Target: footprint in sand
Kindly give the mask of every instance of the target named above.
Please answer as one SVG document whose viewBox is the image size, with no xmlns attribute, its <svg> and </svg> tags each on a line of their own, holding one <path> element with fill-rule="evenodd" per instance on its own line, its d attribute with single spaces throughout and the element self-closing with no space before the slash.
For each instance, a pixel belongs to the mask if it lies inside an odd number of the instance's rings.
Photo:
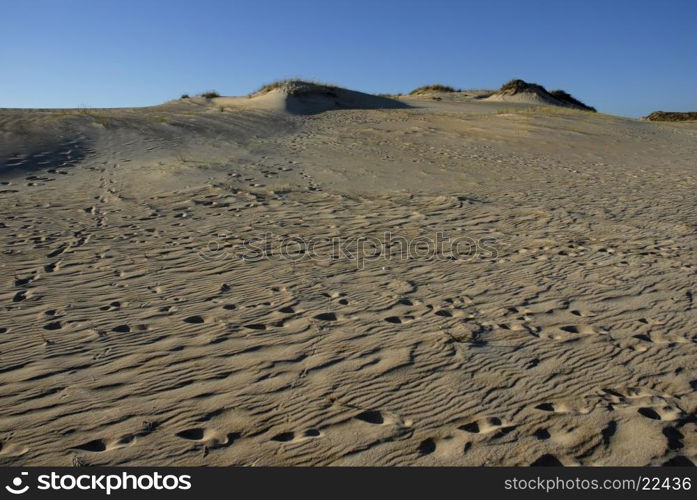
<svg viewBox="0 0 697 500">
<path fill-rule="evenodd" d="M 322 321 L 336 321 L 337 317 L 335 313 L 331 312 L 324 312 L 326 313 L 321 313 L 314 316 L 314 320 L 315 319 Z"/>
<path fill-rule="evenodd" d="M 188 441 L 205 444 L 206 448 L 211 449 L 226 447 L 230 446 L 242 436 L 240 432 L 221 433 L 216 430 L 198 427 L 194 427 L 180 431 L 175 434 L 178 438 Z"/>
<path fill-rule="evenodd" d="M 353 418 L 372 424 L 381 424 L 385 423 L 385 419 L 380 411 L 370 410 L 363 412 Z"/>
<path fill-rule="evenodd" d="M 201 324 L 205 322 L 205 320 L 202 316 L 196 315 L 192 316 L 190 316 L 184 319 L 183 321 L 190 324 Z"/>
<path fill-rule="evenodd" d="M 418 451 L 419 455 L 423 456 L 431 454 L 436 450 L 437 446 L 435 440 L 432 438 L 427 438 L 420 442 L 418 447 Z"/>
<path fill-rule="evenodd" d="M 536 460 L 529 465 L 534 467 L 541 466 L 553 466 L 560 467 L 564 465 L 553 455 L 551 454 L 544 454 Z"/>
<path fill-rule="evenodd" d="M 100 308 L 101 311 L 112 311 L 119 310 L 121 307 L 121 303 L 117 301 L 114 301 L 109 304 L 101 307 Z"/>
<path fill-rule="evenodd" d="M 0 456 L 14 457 L 18 457 L 28 452 L 29 448 L 25 446 L 15 444 L 10 442 L 4 441 L 0 441 Z"/>
<path fill-rule="evenodd" d="M 281 442 L 281 443 L 302 441 L 308 439 L 316 438 L 321 436 L 322 434 L 319 430 L 315 429 L 308 429 L 303 432 L 299 434 L 292 431 L 288 431 L 277 434 L 272 437 L 271 441 Z"/>
<path fill-rule="evenodd" d="M 458 427 L 458 429 L 474 434 L 489 434 L 495 431 L 497 431 L 496 437 L 500 437 L 509 433 L 514 430 L 517 426 L 505 426 L 500 418 L 496 417 L 487 417 L 467 423 Z"/>
<path fill-rule="evenodd" d="M 70 449 L 72 449 L 95 453 L 99 453 L 128 446 L 135 442 L 135 436 L 131 434 L 127 434 L 114 439 L 95 439 L 75 446 Z"/>
</svg>

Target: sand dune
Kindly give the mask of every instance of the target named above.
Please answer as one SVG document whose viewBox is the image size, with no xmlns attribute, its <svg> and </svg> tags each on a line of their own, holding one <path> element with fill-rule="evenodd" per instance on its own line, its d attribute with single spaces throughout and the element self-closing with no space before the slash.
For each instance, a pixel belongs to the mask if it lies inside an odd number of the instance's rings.
<svg viewBox="0 0 697 500">
<path fill-rule="evenodd" d="M 650 121 L 667 121 L 671 122 L 692 121 L 697 121 L 697 112 L 672 112 L 656 111 L 643 118 Z"/>
<path fill-rule="evenodd" d="M 388 100 L 342 89 L 278 88 L 250 97 L 179 100 L 144 109 L 0 110 L 1 258 L 0 465 L 659 465 L 697 463 L 696 206 L 697 130 L 525 102 L 478 99 L 478 94 L 416 95 Z M 396 238 L 386 245 L 385 232 L 408 241 L 473 242 L 473 253 L 444 247 L 403 259 Z M 287 242 L 314 242 L 312 257 Z M 346 243 L 345 253 L 335 254 L 332 237 Z M 361 253 L 350 244 L 370 236 Z"/>
<path fill-rule="evenodd" d="M 285 80 L 264 86 L 258 91 L 246 97 L 222 97 L 213 99 L 214 103 L 223 106 L 229 106 L 245 108 L 267 109 L 301 115 L 315 114 L 330 110 L 341 109 L 367 109 L 404 108 L 409 106 L 397 100 L 345 89 L 331 85 L 307 82 L 296 80 Z"/>
<path fill-rule="evenodd" d="M 567 107 L 587 111 L 595 111 L 595 108 L 586 105 L 576 99 L 568 93 L 562 90 L 547 91 L 544 87 L 538 84 L 525 82 L 526 81 L 515 79 L 505 84 L 497 91 L 484 99 L 491 101 L 498 101 Z"/>
</svg>

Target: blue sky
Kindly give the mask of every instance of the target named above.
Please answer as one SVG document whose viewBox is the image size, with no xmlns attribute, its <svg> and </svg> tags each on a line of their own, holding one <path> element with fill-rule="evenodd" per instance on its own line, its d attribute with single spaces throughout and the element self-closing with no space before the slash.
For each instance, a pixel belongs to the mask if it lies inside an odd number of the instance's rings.
<svg viewBox="0 0 697 500">
<path fill-rule="evenodd" d="M 423 84 L 440 82 L 463 88 L 495 88 L 514 77 L 562 89 L 605 112 L 638 117 L 655 110 L 697 110 L 697 0 L 633 1 L 556 0 L 418 1 L 310 1 L 116 0 L 0 0 L 0 107 L 150 106 L 186 93 L 215 89 L 226 95 L 245 94 L 270 81 L 287 77 L 315 78 L 366 92 L 405 92 Z"/>
</svg>

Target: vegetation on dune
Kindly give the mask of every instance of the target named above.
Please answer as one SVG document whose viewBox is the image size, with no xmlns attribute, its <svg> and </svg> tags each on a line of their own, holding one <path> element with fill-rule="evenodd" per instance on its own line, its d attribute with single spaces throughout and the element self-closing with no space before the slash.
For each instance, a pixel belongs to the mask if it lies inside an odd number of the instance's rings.
<svg viewBox="0 0 697 500">
<path fill-rule="evenodd" d="M 249 94 L 249 98 L 263 95 L 277 89 L 285 90 L 290 95 L 299 95 L 313 92 L 318 93 L 333 94 L 338 87 L 335 85 L 317 81 L 312 81 L 297 79 L 282 79 L 263 85 L 256 91 Z"/>
<path fill-rule="evenodd" d="M 525 92 L 534 93 L 544 98 L 550 98 L 558 101 L 566 105 L 588 111 L 596 112 L 596 109 L 583 103 L 575 98 L 570 94 L 562 90 L 547 91 L 546 88 L 539 84 L 526 82 L 520 79 L 514 79 L 502 85 L 498 92 L 502 94 L 513 95 Z"/>
<path fill-rule="evenodd" d="M 180 99 L 188 99 L 190 98 L 189 94 L 185 93 L 180 96 Z"/>
<path fill-rule="evenodd" d="M 569 107 L 553 105 L 527 105 L 523 107 L 519 107 L 501 108 L 496 111 L 496 115 L 521 114 L 535 114 L 558 115 L 567 115 L 584 114 L 584 110 Z"/>
<path fill-rule="evenodd" d="M 432 84 L 428 85 L 422 86 L 411 91 L 408 95 L 416 95 L 431 92 L 457 92 L 459 91 L 450 86 L 441 84 Z"/>
<path fill-rule="evenodd" d="M 654 121 L 697 121 L 697 112 L 672 112 L 656 111 L 644 117 L 645 120 Z"/>
<path fill-rule="evenodd" d="M 509 93 L 514 94 L 520 92 L 542 91 L 546 91 L 543 86 L 535 83 L 528 83 L 523 80 L 519 79 L 513 79 L 503 84 L 499 90 L 499 92 L 505 93 Z"/>
<path fill-rule="evenodd" d="M 279 80 L 263 85 L 256 91 L 249 94 L 251 96 L 256 96 L 263 95 L 274 90 L 279 89 L 288 84 L 299 81 L 300 80 Z"/>
<path fill-rule="evenodd" d="M 200 97 L 207 98 L 205 99 L 210 99 L 214 98 L 221 97 L 219 93 L 217 91 L 213 90 L 209 90 L 200 94 Z"/>
<path fill-rule="evenodd" d="M 561 101 L 567 104 L 574 105 L 588 111 L 596 112 L 597 110 L 593 107 L 589 106 L 578 100 L 568 93 L 562 90 L 554 90 L 549 92 L 549 94 Z"/>
</svg>

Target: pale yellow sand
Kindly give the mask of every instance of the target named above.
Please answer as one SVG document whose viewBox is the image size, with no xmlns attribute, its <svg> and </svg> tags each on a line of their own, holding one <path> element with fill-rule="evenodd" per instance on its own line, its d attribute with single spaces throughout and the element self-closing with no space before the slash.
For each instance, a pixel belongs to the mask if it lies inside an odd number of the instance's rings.
<svg viewBox="0 0 697 500">
<path fill-rule="evenodd" d="M 259 98 L 192 99 L 144 109 L 54 111 L 0 110 L 0 163 L 6 183 L 0 187 L 1 292 L 0 339 L 0 464 L 7 465 L 356 465 L 527 465 L 537 461 L 570 465 L 654 465 L 697 460 L 697 316 L 696 312 L 697 130 L 562 109 L 483 101 L 458 94 L 401 98 L 411 109 L 335 109 L 324 97 L 292 102 L 279 91 Z M 407 238 L 444 236 L 496 240 L 472 260 L 375 258 L 358 264 L 346 258 L 308 258 L 294 261 L 275 254 L 258 262 L 240 257 L 239 242 L 261 236 L 315 238 L 381 236 L 385 230 Z"/>
</svg>

